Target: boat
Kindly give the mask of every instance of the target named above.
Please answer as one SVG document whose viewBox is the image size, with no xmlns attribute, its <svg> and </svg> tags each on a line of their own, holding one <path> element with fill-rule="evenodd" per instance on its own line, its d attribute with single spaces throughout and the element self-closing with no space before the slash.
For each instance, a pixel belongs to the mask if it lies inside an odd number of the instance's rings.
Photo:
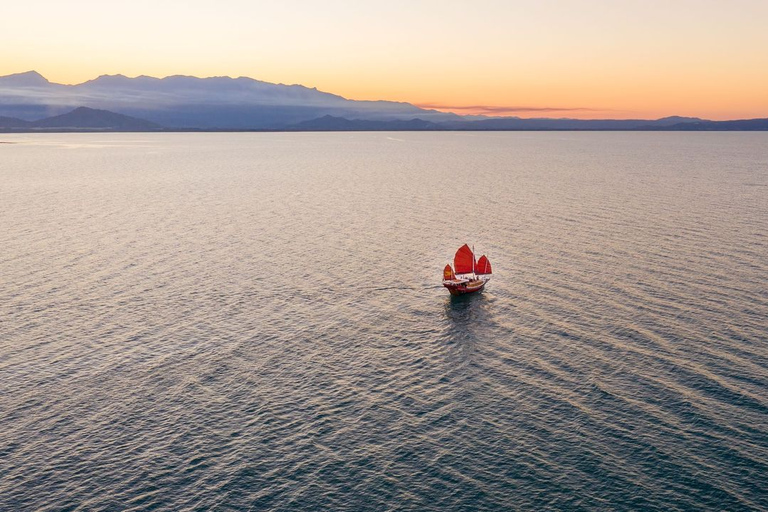
<svg viewBox="0 0 768 512">
<path fill-rule="evenodd" d="M 487 283 L 491 279 L 492 269 L 490 262 L 486 256 L 482 255 L 479 260 L 475 259 L 474 249 L 465 244 L 458 249 L 454 257 L 454 266 L 447 264 L 444 269 L 442 285 L 447 288 L 451 295 L 455 296 L 482 291 Z"/>
</svg>

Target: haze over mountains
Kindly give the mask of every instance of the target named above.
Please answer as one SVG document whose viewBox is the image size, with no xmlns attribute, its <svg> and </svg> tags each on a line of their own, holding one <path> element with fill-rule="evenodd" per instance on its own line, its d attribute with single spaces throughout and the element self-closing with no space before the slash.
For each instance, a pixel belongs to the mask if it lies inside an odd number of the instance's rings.
<svg viewBox="0 0 768 512">
<path fill-rule="evenodd" d="M 120 75 L 105 75 L 77 85 L 53 84 L 36 71 L 0 77 L 0 129 L 8 131 L 72 130 L 85 129 L 147 131 L 161 130 L 297 130 L 328 131 L 351 130 L 701 130 L 768 130 L 768 119 L 716 122 L 693 118 L 671 117 L 658 120 L 606 120 L 493 118 L 463 117 L 455 114 L 423 109 L 407 103 L 384 101 L 358 101 L 299 85 L 274 84 L 248 78 L 171 76 L 162 79 L 145 76 L 131 78 Z"/>
<path fill-rule="evenodd" d="M 38 73 L 33 71 L 0 78 L 0 116 L 32 120 L 63 114 L 81 106 L 112 111 L 146 120 L 171 128 L 226 129 L 275 129 L 326 115 L 345 117 L 352 119 L 372 119 L 387 120 L 420 118 L 425 120 L 438 121 L 461 119 L 456 115 L 421 109 L 410 104 L 384 101 L 357 101 L 298 85 L 273 84 L 243 77 L 233 79 L 228 77 L 200 78 L 185 76 L 173 76 L 161 79 L 144 76 L 130 78 L 120 75 L 105 75 L 78 85 L 66 85 L 51 83 Z"/>
</svg>

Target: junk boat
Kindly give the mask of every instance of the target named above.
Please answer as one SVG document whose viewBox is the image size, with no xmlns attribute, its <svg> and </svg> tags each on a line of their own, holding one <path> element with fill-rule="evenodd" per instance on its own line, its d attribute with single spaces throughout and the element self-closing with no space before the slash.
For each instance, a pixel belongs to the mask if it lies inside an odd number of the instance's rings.
<svg viewBox="0 0 768 512">
<path fill-rule="evenodd" d="M 442 284 L 448 289 L 451 295 L 461 295 L 481 291 L 491 278 L 492 270 L 491 265 L 487 257 L 483 255 L 476 262 L 474 252 L 466 243 L 457 250 L 454 259 L 454 268 L 449 264 L 445 265 Z"/>
</svg>

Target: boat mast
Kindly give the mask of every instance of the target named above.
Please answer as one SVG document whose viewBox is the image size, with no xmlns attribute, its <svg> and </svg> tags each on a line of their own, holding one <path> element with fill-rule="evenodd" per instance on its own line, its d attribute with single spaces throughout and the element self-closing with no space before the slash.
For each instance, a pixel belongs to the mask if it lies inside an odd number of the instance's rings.
<svg viewBox="0 0 768 512">
<path fill-rule="evenodd" d="M 475 271 L 475 255 L 474 244 L 472 247 L 472 269 L 473 277 L 476 278 Z"/>
</svg>

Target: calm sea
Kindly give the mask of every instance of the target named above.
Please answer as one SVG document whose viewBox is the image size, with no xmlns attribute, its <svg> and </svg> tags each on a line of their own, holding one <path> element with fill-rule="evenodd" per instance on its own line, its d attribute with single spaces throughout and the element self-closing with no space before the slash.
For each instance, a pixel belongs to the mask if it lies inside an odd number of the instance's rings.
<svg viewBox="0 0 768 512">
<path fill-rule="evenodd" d="M 129 134 L 1 135 L 0 154 L 0 510 L 394 510 L 767 510 L 768 497 L 768 133 L 276 133 L 272 134 Z M 452 300 L 440 284 L 443 266 L 465 241 L 489 257 L 496 273 L 483 294 Z"/>
</svg>

